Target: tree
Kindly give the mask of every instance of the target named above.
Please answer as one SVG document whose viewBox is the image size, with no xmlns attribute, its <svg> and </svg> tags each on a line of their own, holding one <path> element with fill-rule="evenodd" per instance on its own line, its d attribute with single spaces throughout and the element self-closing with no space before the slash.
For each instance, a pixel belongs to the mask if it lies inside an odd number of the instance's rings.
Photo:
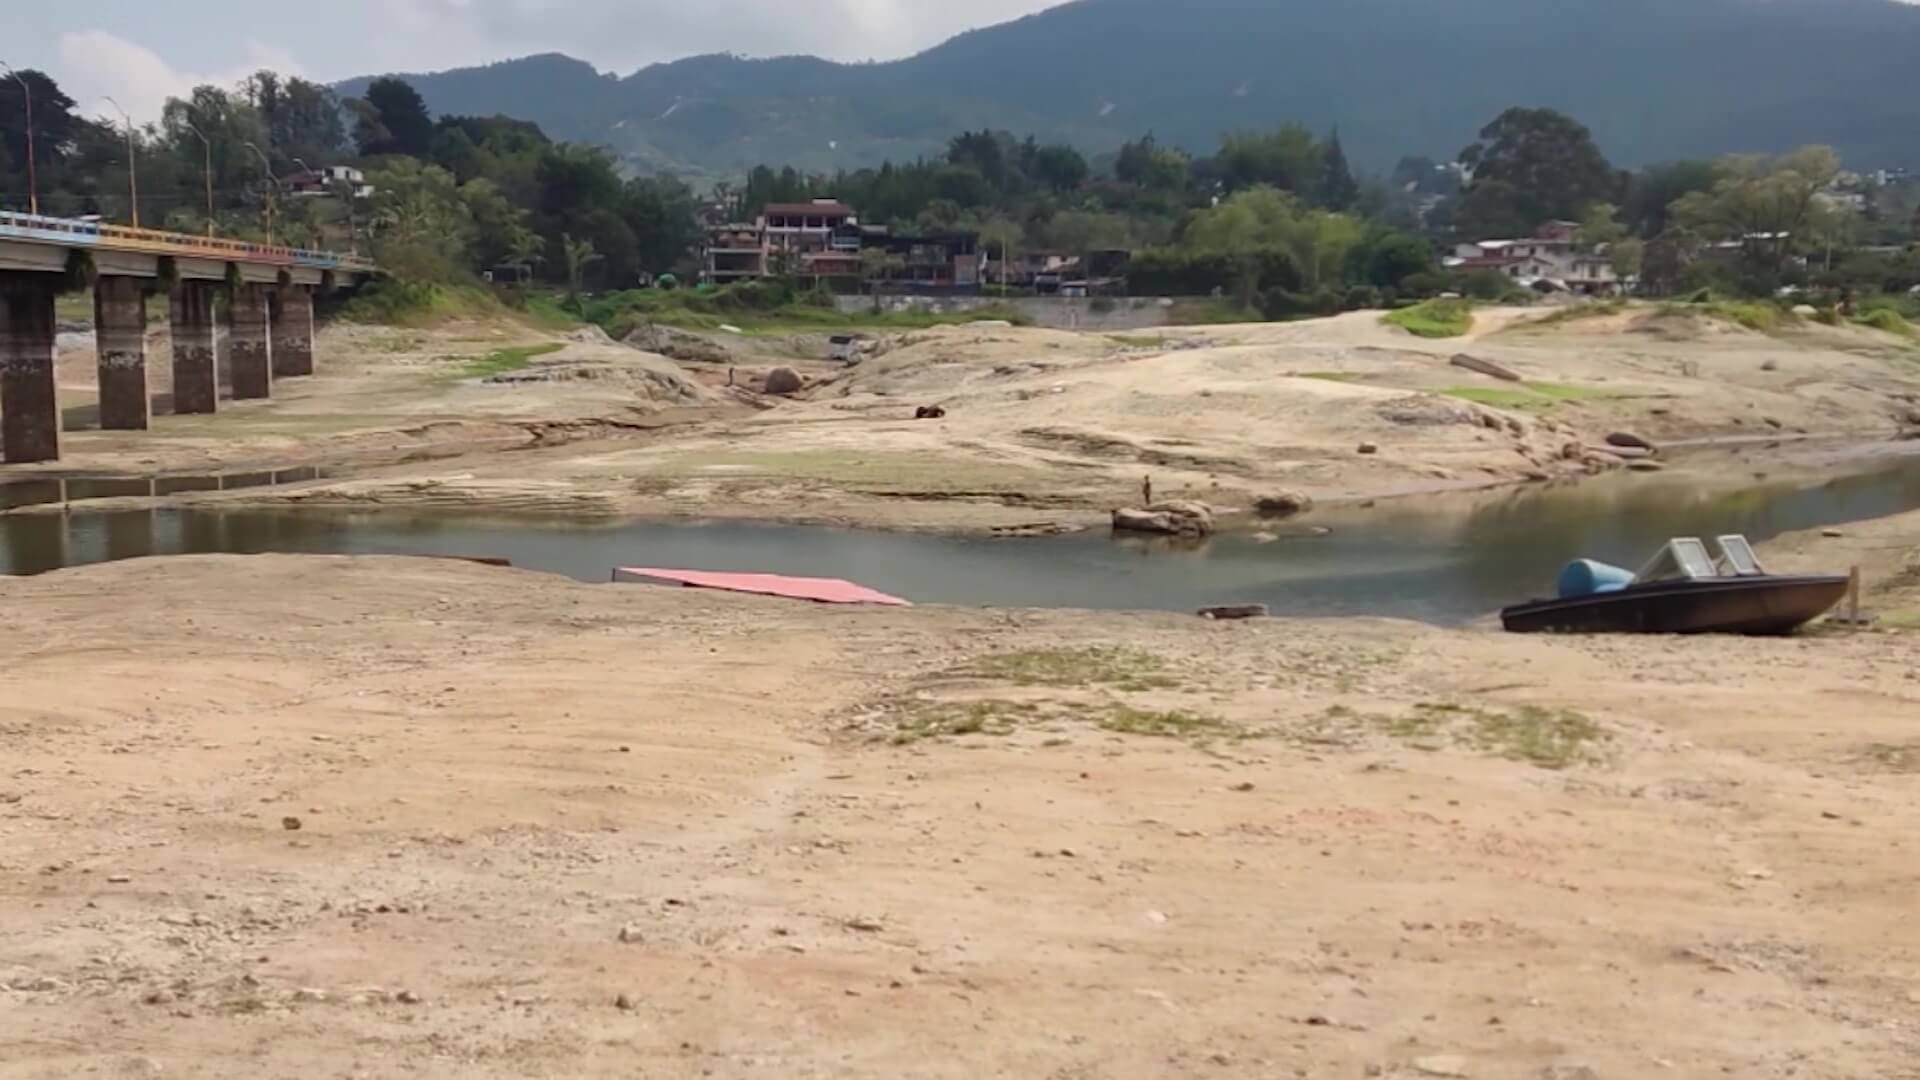
<svg viewBox="0 0 1920 1080">
<path fill-rule="evenodd" d="M 463 277 L 467 269 L 472 228 L 471 213 L 452 175 L 442 168 L 409 158 L 397 158 L 369 176 L 369 183 L 375 187 L 373 223 L 377 258 L 395 274 L 427 281 L 451 280 Z"/>
<path fill-rule="evenodd" d="M 1836 214 L 1818 198 L 1830 186 L 1841 168 L 1837 155 L 1827 146 L 1807 146 L 1776 158 L 1757 155 L 1736 156 L 1723 162 L 1722 177 L 1710 190 L 1690 193 L 1674 203 L 1670 211 L 1674 221 L 1706 239 L 1739 242 L 1750 266 L 1777 276 L 1795 251 L 1811 250 L 1817 239 L 1833 231 Z"/>
<path fill-rule="evenodd" d="M 871 247 L 861 250 L 860 261 L 862 277 L 870 286 L 876 297 L 885 281 L 905 269 L 906 263 L 904 258 L 883 248 Z"/>
<path fill-rule="evenodd" d="M 577 240 L 570 234 L 562 234 L 562 247 L 569 290 L 569 302 L 578 309 L 587 267 L 603 258 L 596 250 L 591 240 Z"/>
<path fill-rule="evenodd" d="M 1593 247 L 1617 243 L 1627 236 L 1627 230 L 1616 219 L 1617 208 L 1610 204 L 1597 202 L 1588 206 L 1580 217 L 1579 239 L 1581 243 Z"/>
<path fill-rule="evenodd" d="M 1270 134 L 1241 133 L 1225 136 L 1216 161 L 1221 179 L 1230 193 L 1258 186 L 1266 186 L 1308 197 L 1320 195 L 1326 179 L 1329 157 L 1328 152 L 1308 130 L 1297 125 L 1290 125 Z"/>
<path fill-rule="evenodd" d="M 1616 175 L 1587 128 L 1570 117 L 1550 109 L 1510 108 L 1480 132 L 1480 140 L 1462 151 L 1459 160 L 1473 175 L 1464 192 L 1458 218 L 1461 227 L 1480 235 L 1528 236 L 1545 221 L 1573 219 L 1592 203 L 1612 201 L 1618 184 Z"/>
<path fill-rule="evenodd" d="M 1331 210 L 1344 211 L 1353 207 L 1360 197 L 1360 188 L 1352 173 L 1337 129 L 1329 135 L 1324 152 L 1324 174 L 1320 186 L 1318 200 L 1321 206 Z"/>
<path fill-rule="evenodd" d="M 1056 193 L 1068 192 L 1079 189 L 1086 181 L 1090 174 L 1088 163 L 1082 154 L 1070 145 L 1051 145 L 1038 149 L 1034 164 L 1034 177 Z"/>
<path fill-rule="evenodd" d="M 424 158 L 430 151 L 433 133 L 433 123 L 423 98 L 410 84 L 398 78 L 386 77 L 372 81 L 367 90 L 355 134 L 360 152 L 367 157 L 392 153 Z"/>
<path fill-rule="evenodd" d="M 1660 235 L 1670 224 L 1669 210 L 1673 203 L 1693 192 L 1711 190 L 1722 178 L 1722 164 L 1710 161 L 1684 160 L 1646 167 L 1634 174 L 1628 181 L 1621 212 L 1623 222 L 1634 235 L 1650 238 Z"/>
<path fill-rule="evenodd" d="M 1150 133 L 1140 140 L 1124 144 L 1115 162 L 1115 175 L 1119 180 L 1152 191 L 1167 192 L 1184 190 L 1189 180 L 1191 163 L 1187 155 L 1176 149 L 1161 146 Z"/>
<path fill-rule="evenodd" d="M 1624 289 L 1631 280 L 1643 275 L 1648 243 L 1637 238 L 1630 237 L 1613 242 L 1608 252 L 1613 270 L 1620 279 Z"/>
</svg>

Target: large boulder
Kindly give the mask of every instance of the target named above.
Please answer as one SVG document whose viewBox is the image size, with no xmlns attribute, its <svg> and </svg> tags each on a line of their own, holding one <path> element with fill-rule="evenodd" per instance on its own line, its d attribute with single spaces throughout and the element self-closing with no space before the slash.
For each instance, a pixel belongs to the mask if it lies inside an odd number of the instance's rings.
<svg viewBox="0 0 1920 1080">
<path fill-rule="evenodd" d="M 624 343 L 635 348 L 684 362 L 731 363 L 734 355 L 725 347 L 694 333 L 652 323 L 643 323 L 630 332 L 624 339 Z"/>
<path fill-rule="evenodd" d="M 1482 374 L 1504 381 L 1515 382 L 1523 381 L 1521 375 L 1506 367 L 1497 363 L 1463 353 L 1454 355 L 1450 362 L 1452 366 Z"/>
<path fill-rule="evenodd" d="M 1260 516 L 1268 518 L 1282 518 L 1289 517 L 1311 510 L 1314 504 L 1312 498 L 1302 493 L 1294 492 L 1280 492 L 1275 494 L 1259 498 L 1255 504 L 1255 509 Z"/>
<path fill-rule="evenodd" d="M 1190 501 L 1174 500 L 1155 504 L 1145 509 L 1128 509 L 1116 510 L 1113 515 L 1114 531 L 1186 536 L 1208 536 L 1215 531 L 1215 517 L 1212 509 L 1204 504 Z"/>
<path fill-rule="evenodd" d="M 1605 441 L 1610 447 L 1644 451 L 1650 453 L 1657 453 L 1657 446 L 1651 441 L 1639 435 L 1629 432 L 1617 431 L 1609 434 L 1605 437 Z"/>
<path fill-rule="evenodd" d="M 799 373 L 788 367 L 778 367 L 770 371 L 766 378 L 764 390 L 767 394 L 785 396 L 799 393 L 804 389 L 805 383 Z"/>
</svg>

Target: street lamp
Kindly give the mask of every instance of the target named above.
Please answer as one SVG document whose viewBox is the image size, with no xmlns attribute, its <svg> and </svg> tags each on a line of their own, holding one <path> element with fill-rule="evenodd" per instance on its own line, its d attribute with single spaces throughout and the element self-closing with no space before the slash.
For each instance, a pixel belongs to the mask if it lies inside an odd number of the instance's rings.
<svg viewBox="0 0 1920 1080">
<path fill-rule="evenodd" d="M 248 141 L 243 144 L 260 159 L 269 183 L 265 204 L 267 243 L 269 247 L 274 246 L 274 207 L 278 186 L 278 181 L 271 167 L 270 159 L 255 143 Z"/>
<path fill-rule="evenodd" d="M 130 200 L 130 214 L 132 226 L 137 229 L 140 225 L 137 178 L 136 137 L 135 127 L 131 118 L 112 96 L 103 96 L 103 100 L 113 106 L 120 114 L 127 127 L 128 157 Z"/>
<path fill-rule="evenodd" d="M 32 95 L 31 86 L 20 73 L 4 62 L 0 60 L 0 71 L 19 84 L 25 97 L 25 126 L 30 213 L 38 215 L 36 163 Z"/>
<path fill-rule="evenodd" d="M 212 239 L 215 235 L 215 215 L 210 140 L 196 125 L 189 120 L 182 119 L 182 125 L 203 143 L 204 155 L 204 172 L 207 219 L 207 236 Z"/>
</svg>

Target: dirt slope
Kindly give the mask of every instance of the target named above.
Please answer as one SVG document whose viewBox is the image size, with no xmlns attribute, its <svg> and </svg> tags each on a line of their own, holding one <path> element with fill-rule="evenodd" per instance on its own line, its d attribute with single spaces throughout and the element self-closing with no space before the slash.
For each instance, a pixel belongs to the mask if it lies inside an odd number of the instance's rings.
<svg viewBox="0 0 1920 1080">
<path fill-rule="evenodd" d="M 1920 697 L 1912 635 L 1829 636 L 1790 641 L 1530 640 L 1381 623 L 1209 624 L 1171 616 L 956 611 L 841 611 L 642 587 L 599 587 L 441 562 L 263 557 L 147 561 L 0 582 L 8 692 L 0 699 L 0 1077 L 296 1075 L 306 1077 L 747 1077 L 1582 1076 L 1911 1077 L 1920 1054 L 1920 935 L 1910 918 Z"/>
</svg>

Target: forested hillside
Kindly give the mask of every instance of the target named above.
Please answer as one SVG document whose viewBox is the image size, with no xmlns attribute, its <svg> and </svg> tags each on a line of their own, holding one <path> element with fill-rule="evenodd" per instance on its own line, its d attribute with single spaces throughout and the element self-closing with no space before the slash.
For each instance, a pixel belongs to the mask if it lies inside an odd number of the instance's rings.
<svg viewBox="0 0 1920 1080">
<path fill-rule="evenodd" d="M 1146 130 L 1187 149 L 1209 149 L 1223 132 L 1295 122 L 1320 131 L 1338 126 L 1359 166 L 1382 171 L 1405 153 L 1450 158 L 1490 116 L 1515 103 L 1555 107 L 1586 120 L 1613 161 L 1628 165 L 1741 151 L 1776 151 L 1811 142 L 1831 144 L 1858 168 L 1911 164 L 1920 153 L 1920 8 L 1890 0 L 1349 0 L 1079 0 L 1025 19 L 965 34 L 919 55 L 885 64 L 842 65 L 809 58 L 754 60 L 712 55 L 656 65 L 620 79 L 560 56 L 542 56 L 442 74 L 408 76 L 436 113 L 515 115 L 567 140 L 604 142 L 641 167 L 723 176 L 769 160 L 816 172 L 938 153 L 955 131 L 987 127 L 1027 132 L 1099 154 Z M 365 79 L 340 87 L 358 95 Z"/>
</svg>

